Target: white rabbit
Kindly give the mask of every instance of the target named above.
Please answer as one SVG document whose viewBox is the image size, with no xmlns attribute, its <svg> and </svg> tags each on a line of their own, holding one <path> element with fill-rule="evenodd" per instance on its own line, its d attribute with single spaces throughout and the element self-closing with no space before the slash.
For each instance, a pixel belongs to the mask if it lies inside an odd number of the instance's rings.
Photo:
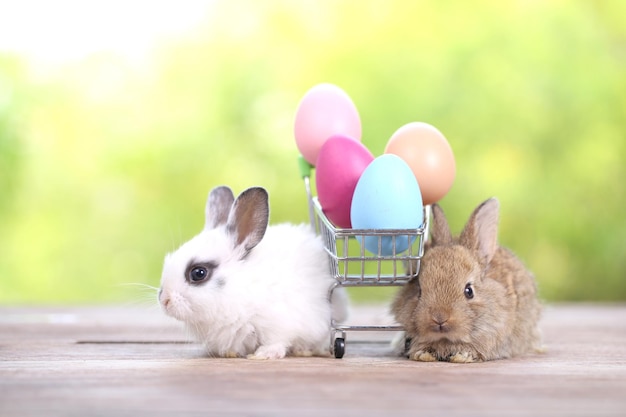
<svg viewBox="0 0 626 417">
<path fill-rule="evenodd" d="M 333 319 L 343 322 L 347 313 L 347 298 L 341 288 L 333 291 L 332 304 L 328 297 L 330 288 L 336 282 L 329 272 L 328 259 L 322 242 L 309 225 L 282 224 L 268 227 L 269 214 L 268 193 L 261 187 L 248 188 L 235 199 L 231 189 L 221 185 L 209 193 L 205 211 L 206 221 L 204 230 L 165 258 L 158 299 L 165 313 L 183 322 L 191 332 L 205 347 L 208 355 L 222 357 L 247 357 L 253 359 L 276 359 L 291 355 L 303 356 L 327 355 L 329 351 L 331 314 Z"/>
</svg>

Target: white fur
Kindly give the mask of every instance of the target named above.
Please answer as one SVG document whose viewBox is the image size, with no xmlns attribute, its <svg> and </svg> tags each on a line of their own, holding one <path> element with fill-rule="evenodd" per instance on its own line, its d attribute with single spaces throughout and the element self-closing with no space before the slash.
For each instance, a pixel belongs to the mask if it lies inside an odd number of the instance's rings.
<svg viewBox="0 0 626 417">
<path fill-rule="evenodd" d="M 321 240 L 308 225 L 281 224 L 269 227 L 260 243 L 241 259 L 244 253 L 241 246 L 237 247 L 227 233 L 225 225 L 204 231 L 165 257 L 159 299 L 165 313 L 185 323 L 188 328 L 205 347 L 209 355 L 223 357 L 244 356 L 261 359 L 281 358 L 289 354 L 295 355 L 328 354 L 331 313 L 337 321 L 343 321 L 347 313 L 345 294 L 340 289 L 333 292 L 332 314 L 328 296 L 329 290 L 335 281 L 329 274 L 328 259 Z M 209 281 L 199 285 L 190 285 L 185 278 L 185 270 L 191 259 L 197 262 L 214 262 L 218 265 Z"/>
</svg>

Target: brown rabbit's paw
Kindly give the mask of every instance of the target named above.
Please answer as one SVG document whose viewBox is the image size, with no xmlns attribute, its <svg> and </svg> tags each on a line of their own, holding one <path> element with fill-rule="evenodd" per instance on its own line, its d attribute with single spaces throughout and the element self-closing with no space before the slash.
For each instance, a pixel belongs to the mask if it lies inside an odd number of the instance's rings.
<svg viewBox="0 0 626 417">
<path fill-rule="evenodd" d="M 466 363 L 481 362 L 481 360 L 473 355 L 471 352 L 458 352 L 450 356 L 449 361 L 453 363 Z"/>
<path fill-rule="evenodd" d="M 438 360 L 436 356 L 432 353 L 428 351 L 420 350 L 419 350 L 409 354 L 409 358 L 412 360 L 416 361 L 429 362 L 434 362 Z"/>
</svg>

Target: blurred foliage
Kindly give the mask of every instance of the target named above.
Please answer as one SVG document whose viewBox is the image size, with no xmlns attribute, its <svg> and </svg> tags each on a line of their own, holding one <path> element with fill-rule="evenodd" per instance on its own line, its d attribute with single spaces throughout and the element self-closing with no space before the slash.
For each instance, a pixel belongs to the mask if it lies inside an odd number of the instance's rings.
<svg viewBox="0 0 626 417">
<path fill-rule="evenodd" d="M 234 1 L 215 1 L 203 25 L 161 43 L 140 64 L 114 51 L 99 51 L 81 58 L 41 69 L 17 53 L 0 54 L 0 303 L 133 301 L 145 294 L 123 284 L 136 283 L 158 286 L 163 255 L 197 233 L 202 228 L 204 202 L 210 187 L 228 183 L 237 192 L 256 184 L 270 190 L 272 221 L 308 221 L 305 193 L 296 165 L 293 119 L 300 98 L 312 85 L 332 81 L 350 94 L 361 114 L 364 142 L 375 155 L 381 154 L 389 137 L 401 124 L 423 120 L 439 128 L 448 138 L 457 160 L 457 179 L 450 193 L 441 202 L 454 231 L 459 232 L 473 208 L 488 196 L 498 196 L 502 205 L 500 241 L 518 254 L 536 274 L 542 297 L 548 300 L 626 300 L 626 157 L 626 2 L 567 1 L 469 2 L 382 1 Z"/>
</svg>

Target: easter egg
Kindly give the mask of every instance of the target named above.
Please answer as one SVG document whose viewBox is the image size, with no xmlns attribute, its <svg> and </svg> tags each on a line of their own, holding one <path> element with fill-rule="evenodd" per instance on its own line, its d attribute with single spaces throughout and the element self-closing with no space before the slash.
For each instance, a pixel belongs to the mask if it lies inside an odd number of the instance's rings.
<svg viewBox="0 0 626 417">
<path fill-rule="evenodd" d="M 423 210 L 422 199 L 419 185 L 410 167 L 398 156 L 391 154 L 385 154 L 374 159 L 363 172 L 355 188 L 351 206 L 351 221 L 354 229 L 417 229 L 423 225 Z M 406 251 L 416 236 L 394 236 L 382 236 L 380 243 L 380 254 L 386 256 Z M 356 237 L 366 250 L 375 254 L 379 254 L 379 238 L 375 236 L 365 236 L 364 240 L 360 237 Z"/>
<path fill-rule="evenodd" d="M 418 181 L 421 191 L 424 204 L 429 205 L 438 201 L 445 196 L 452 186 L 456 172 L 454 155 L 448 142 L 442 133 L 435 127 L 426 123 L 418 122 L 413 122 L 400 127 L 389 139 L 384 152 L 388 154 L 395 154 L 402 158 L 410 167 Z"/>
<path fill-rule="evenodd" d="M 298 149 L 304 158 L 311 164 L 315 164 L 321 147 L 328 138 L 336 134 L 344 135 L 359 141 L 361 140 L 361 121 L 356 107 L 347 93 L 337 86 L 325 83 L 317 85 L 310 89 L 301 100 L 295 114 L 294 135 Z"/>
<path fill-rule="evenodd" d="M 341 135 L 333 135 L 321 147 L 316 163 L 316 183 L 318 199 L 324 213 L 335 226 L 342 228 L 351 228 L 350 213 L 353 194 L 357 183 L 361 175 L 366 168 L 374 159 L 372 153 L 360 142 L 349 137 Z"/>
</svg>

